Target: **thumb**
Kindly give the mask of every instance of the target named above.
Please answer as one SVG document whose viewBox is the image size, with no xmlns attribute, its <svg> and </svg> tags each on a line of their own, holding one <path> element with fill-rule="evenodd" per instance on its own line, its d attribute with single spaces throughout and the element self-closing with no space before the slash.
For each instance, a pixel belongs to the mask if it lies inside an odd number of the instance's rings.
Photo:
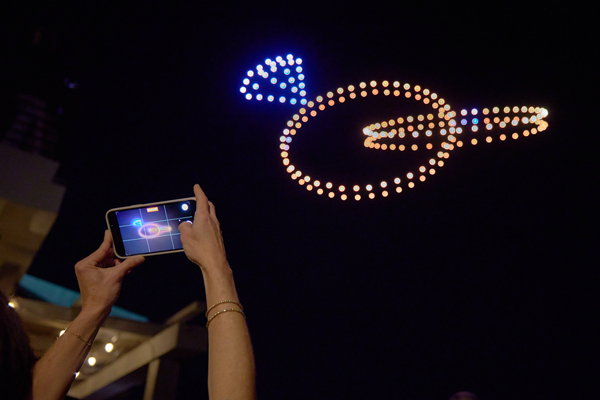
<svg viewBox="0 0 600 400">
<path fill-rule="evenodd" d="M 115 267 L 118 271 L 121 278 L 123 277 L 130 272 L 137 266 L 141 264 L 146 260 L 143 256 L 134 256 L 136 257 L 132 257 L 128 258 Z"/>
<path fill-rule="evenodd" d="M 191 221 L 185 221 L 180 224 L 179 224 L 178 228 L 181 234 L 187 234 L 191 232 L 192 230 L 192 225 Z"/>
</svg>

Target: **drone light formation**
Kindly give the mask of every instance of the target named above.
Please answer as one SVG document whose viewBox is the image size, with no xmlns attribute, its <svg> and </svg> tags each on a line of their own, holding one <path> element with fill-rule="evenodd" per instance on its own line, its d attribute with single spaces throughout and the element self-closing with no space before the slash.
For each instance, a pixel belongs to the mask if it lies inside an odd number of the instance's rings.
<svg viewBox="0 0 600 400">
<path fill-rule="evenodd" d="M 344 201 L 351 198 L 357 201 L 402 193 L 405 188 L 411 189 L 424 182 L 446 164 L 453 150 L 468 145 L 489 144 L 496 140 L 505 141 L 529 137 L 545 130 L 549 126 L 545 119 L 548 115 L 547 109 L 535 106 L 478 108 L 455 110 L 442 98 L 428 89 L 396 81 L 384 81 L 361 82 L 357 87 L 353 85 L 328 92 L 325 96 L 318 96 L 313 100 L 300 103 L 304 106 L 289 120 L 279 139 L 282 162 L 291 178 L 307 190 L 332 199 L 338 198 Z M 432 108 L 429 112 L 414 116 L 401 117 L 373 123 L 363 128 L 365 149 L 398 152 L 425 150 L 426 156 L 422 162 L 408 170 L 398 171 L 392 175 L 365 183 L 351 182 L 334 183 L 310 171 L 303 170 L 293 163 L 290 156 L 292 140 L 302 127 L 325 110 L 348 101 L 372 95 L 412 99 Z"/>
<path fill-rule="evenodd" d="M 255 69 L 247 71 L 246 76 L 242 81 L 243 85 L 239 90 L 247 100 L 255 100 L 260 101 L 265 100 L 270 103 L 274 102 L 306 105 L 306 87 L 301 58 L 294 58 L 293 54 L 288 54 L 285 58 L 278 56 L 273 59 L 267 58 L 263 64 L 257 65 Z"/>
</svg>

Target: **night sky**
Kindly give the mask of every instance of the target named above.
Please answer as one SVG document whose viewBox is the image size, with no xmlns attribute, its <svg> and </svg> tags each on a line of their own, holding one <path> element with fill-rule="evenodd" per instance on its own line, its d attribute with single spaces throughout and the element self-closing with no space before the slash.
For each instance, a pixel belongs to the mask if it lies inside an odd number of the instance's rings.
<svg viewBox="0 0 600 400">
<path fill-rule="evenodd" d="M 28 273 L 72 289 L 78 289 L 72 265 L 98 247 L 106 227 L 104 215 L 109 208 L 191 196 L 193 183 L 199 183 L 215 206 L 255 349 L 259 399 L 446 399 L 459 390 L 473 390 L 482 400 L 521 399 L 595 398 L 599 367 L 596 322 L 598 283 L 598 224 L 596 136 L 598 132 L 589 101 L 597 102 L 588 73 L 594 70 L 591 40 L 597 34 L 586 20 L 587 11 L 565 5 L 546 9 L 541 2 L 522 2 L 515 6 L 495 1 L 467 7 L 454 3 L 384 6 L 337 3 L 303 4 L 164 2 L 157 5 L 105 1 L 95 4 L 3 6 L 3 105 L 24 89 L 22 66 L 33 32 L 41 24 L 55 34 L 56 47 L 45 73 L 43 93 L 61 107 L 60 176 L 67 189 L 58 219 Z M 549 109 L 548 129 L 534 136 L 456 149 L 438 173 L 413 189 L 370 200 L 332 200 L 305 190 L 289 177 L 282 164 L 279 147 L 280 132 L 299 107 L 245 100 L 239 90 L 246 71 L 269 58 L 290 53 L 304 60 L 308 98 L 363 81 L 389 79 L 423 86 L 442 95 L 454 109 L 532 105 Z M 304 170 L 333 180 L 386 179 L 410 163 L 409 155 L 364 149 L 362 127 L 379 120 L 432 110 L 409 100 L 368 100 L 333 108 L 296 136 L 292 153 Z M 200 271 L 181 254 L 152 257 L 127 277 L 118 305 L 160 322 L 204 294 Z M 181 376 L 182 399 L 206 394 L 205 375 L 191 362 Z M 64 79 L 79 83 L 77 89 L 66 89 Z M 3 129 L 10 123 L 10 109 L 6 108 Z"/>
</svg>

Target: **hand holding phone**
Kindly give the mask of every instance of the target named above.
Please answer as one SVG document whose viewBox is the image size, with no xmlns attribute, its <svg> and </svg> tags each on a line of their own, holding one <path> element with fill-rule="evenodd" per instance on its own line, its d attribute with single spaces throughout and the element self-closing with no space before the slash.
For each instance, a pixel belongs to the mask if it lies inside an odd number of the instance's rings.
<svg viewBox="0 0 600 400">
<path fill-rule="evenodd" d="M 178 227 L 181 222 L 193 221 L 196 205 L 195 197 L 186 198 L 153 203 L 135 205 L 127 207 L 114 208 L 106 212 L 106 219 L 108 228 L 113 238 L 113 248 L 118 258 L 126 258 L 138 255 L 149 256 L 183 251 Z"/>
</svg>

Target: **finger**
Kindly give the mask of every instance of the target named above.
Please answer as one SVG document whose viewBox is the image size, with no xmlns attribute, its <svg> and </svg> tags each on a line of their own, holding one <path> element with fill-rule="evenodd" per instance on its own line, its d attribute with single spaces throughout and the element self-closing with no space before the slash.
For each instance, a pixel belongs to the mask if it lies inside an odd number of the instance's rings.
<svg viewBox="0 0 600 400">
<path fill-rule="evenodd" d="M 220 224 L 217 218 L 216 213 L 216 209 L 213 203 L 209 201 L 209 212 L 211 217 L 217 225 L 218 226 L 220 227 Z"/>
<path fill-rule="evenodd" d="M 146 260 L 143 256 L 134 256 L 136 257 L 131 257 L 120 263 L 114 267 L 118 272 L 121 277 L 122 277 L 127 274 L 136 267 L 141 264 Z"/>
<path fill-rule="evenodd" d="M 192 228 L 192 226 L 191 221 L 185 221 L 181 223 L 180 223 L 178 227 L 180 233 L 183 234 L 187 234 L 191 232 Z"/>
<path fill-rule="evenodd" d="M 197 205 L 197 210 L 204 210 L 209 211 L 209 208 L 207 204 L 208 200 L 205 194 L 201 188 L 198 184 L 194 184 L 194 191 L 196 199 Z"/>
<path fill-rule="evenodd" d="M 86 258 L 94 262 L 96 264 L 104 260 L 109 250 L 111 249 L 112 239 L 108 230 L 105 230 L 104 235 L 104 239 L 98 249 Z"/>
</svg>

